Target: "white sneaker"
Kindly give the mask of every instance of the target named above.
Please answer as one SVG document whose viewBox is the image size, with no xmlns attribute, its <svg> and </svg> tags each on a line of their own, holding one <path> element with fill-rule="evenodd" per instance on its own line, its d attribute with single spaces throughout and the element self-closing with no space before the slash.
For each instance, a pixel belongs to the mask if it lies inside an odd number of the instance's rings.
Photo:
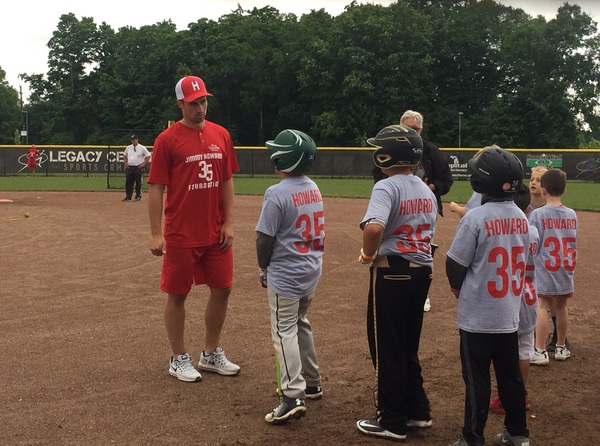
<svg viewBox="0 0 600 446">
<path fill-rule="evenodd" d="M 227 359 L 221 347 L 217 347 L 214 353 L 206 355 L 204 351 L 201 353 L 201 357 L 198 366 L 200 369 L 213 372 L 216 372 L 222 375 L 236 375 L 240 371 L 240 367 Z"/>
<path fill-rule="evenodd" d="M 198 382 L 202 380 L 201 374 L 195 369 L 192 363 L 192 359 L 187 352 L 176 357 L 171 357 L 170 362 L 169 370 L 169 374 L 178 378 L 179 380 L 187 382 Z"/>
<path fill-rule="evenodd" d="M 426 298 L 426 300 L 424 304 L 424 308 L 423 311 L 425 312 L 429 312 L 431 308 L 430 298 Z"/>
<path fill-rule="evenodd" d="M 556 344 L 554 357 L 556 360 L 563 361 L 567 359 L 571 356 L 571 352 L 568 349 L 566 345 L 562 346 L 557 345 Z"/>
<path fill-rule="evenodd" d="M 448 446 L 469 446 L 468 444 L 462 435 L 457 439 L 457 441 Z"/>
<path fill-rule="evenodd" d="M 529 438 L 525 436 L 515 436 L 511 435 L 505 430 L 503 433 L 496 435 L 495 441 L 496 445 L 505 446 L 503 445 L 510 446 L 530 446 Z"/>
<path fill-rule="evenodd" d="M 548 354 L 546 350 L 542 350 L 535 348 L 533 354 L 530 359 L 530 364 L 542 366 L 548 365 L 549 361 Z"/>
<path fill-rule="evenodd" d="M 409 419 L 406 423 L 406 426 L 409 427 L 424 428 L 431 427 L 432 425 L 432 421 L 431 419 L 425 420 L 413 420 Z"/>
</svg>

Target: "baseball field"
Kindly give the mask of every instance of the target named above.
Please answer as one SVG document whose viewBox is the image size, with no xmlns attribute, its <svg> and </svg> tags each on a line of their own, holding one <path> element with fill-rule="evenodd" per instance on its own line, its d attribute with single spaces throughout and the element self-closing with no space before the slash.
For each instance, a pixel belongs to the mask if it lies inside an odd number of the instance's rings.
<svg viewBox="0 0 600 446">
<path fill-rule="evenodd" d="M 362 240 L 358 224 L 366 210 L 367 199 L 325 198 L 327 244 L 324 259 L 324 270 L 310 314 L 323 379 L 324 395 L 321 401 L 308 401 L 307 417 L 280 427 L 266 424 L 263 416 L 276 406 L 274 353 L 270 339 L 269 312 L 265 290 L 258 285 L 254 229 L 261 207 L 262 196 L 237 196 L 235 207 L 235 282 L 221 343 L 229 358 L 242 367 L 239 377 L 225 377 L 204 372 L 202 383 L 183 383 L 170 376 L 167 369 L 170 352 L 163 324 L 164 295 L 158 289 L 161 259 L 150 255 L 146 201 L 121 203 L 122 192 L 0 192 L 0 198 L 14 201 L 0 204 L 1 263 L 0 311 L 0 405 L 1 445 L 156 445 L 179 444 L 212 445 L 383 445 L 389 442 L 360 435 L 354 425 L 358 419 L 374 416 L 373 396 L 375 377 L 368 351 L 365 322 L 368 282 L 368 267 L 356 262 Z M 595 347 L 600 334 L 599 301 L 595 276 L 600 246 L 598 213 L 581 211 L 575 297 L 569 302 L 571 359 L 531 370 L 527 389 L 533 406 L 528 414 L 532 446 L 598 445 L 600 357 Z M 431 293 L 432 309 L 425 317 L 420 351 L 426 390 L 432 404 L 433 427 L 409 433 L 407 444 L 445 446 L 456 440 L 462 425 L 464 385 L 461 377 L 456 320 L 456 301 L 449 290 L 443 266 L 459 218 L 449 212 L 438 220 L 436 238 L 438 245 Z M 207 297 L 206 287 L 194 287 L 187 303 L 186 343 L 196 360 L 204 344 L 203 312 Z M 486 429 L 487 445 L 502 428 L 502 416 L 490 414 Z"/>
</svg>

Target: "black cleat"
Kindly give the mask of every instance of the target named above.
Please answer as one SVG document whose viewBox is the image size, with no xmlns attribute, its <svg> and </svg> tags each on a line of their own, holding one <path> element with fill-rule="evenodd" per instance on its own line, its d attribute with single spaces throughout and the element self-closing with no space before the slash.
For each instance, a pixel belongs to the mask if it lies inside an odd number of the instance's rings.
<svg viewBox="0 0 600 446">
<path fill-rule="evenodd" d="M 290 398 L 284 396 L 280 398 L 280 405 L 271 412 L 265 416 L 265 422 L 272 424 L 284 424 L 291 419 L 299 419 L 306 415 L 306 407 L 304 401 L 305 400 Z"/>
<path fill-rule="evenodd" d="M 316 400 L 321 399 L 322 395 L 323 395 L 323 391 L 321 386 L 315 386 L 313 387 L 306 387 L 305 392 L 306 398 L 309 399 Z"/>
</svg>

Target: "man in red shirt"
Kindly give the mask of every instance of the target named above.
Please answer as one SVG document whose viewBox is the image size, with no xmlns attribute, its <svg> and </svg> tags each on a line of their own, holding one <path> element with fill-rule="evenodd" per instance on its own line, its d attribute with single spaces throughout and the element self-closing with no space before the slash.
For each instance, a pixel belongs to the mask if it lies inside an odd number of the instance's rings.
<svg viewBox="0 0 600 446">
<path fill-rule="evenodd" d="M 35 173 L 37 165 L 37 159 L 40 155 L 40 151 L 36 149 L 36 145 L 32 145 L 30 149 L 28 149 L 26 153 L 27 159 L 27 168 L 29 171 L 29 176 L 35 176 Z"/>
<path fill-rule="evenodd" d="M 229 296 L 233 281 L 233 211 L 234 191 L 232 174 L 239 169 L 230 134 L 226 129 L 205 119 L 209 94 L 202 79 L 188 75 L 178 82 L 175 89 L 178 105 L 182 112 L 182 119 L 161 133 L 155 141 L 148 180 L 149 188 L 149 213 L 151 232 L 150 251 L 157 256 L 163 256 L 163 262 L 160 287 L 168 296 L 164 316 L 167 333 L 173 353 L 169 366 L 169 373 L 182 381 L 197 382 L 201 380 L 201 376 L 194 366 L 184 342 L 185 302 L 193 284 L 206 284 L 211 292 L 205 311 L 205 350 L 200 353 L 199 368 L 224 375 L 236 375 L 241 368 L 228 360 L 219 344 L 221 331 L 226 317 Z M 164 233 L 162 223 L 163 197 L 166 187 L 166 199 L 164 209 Z"/>
</svg>

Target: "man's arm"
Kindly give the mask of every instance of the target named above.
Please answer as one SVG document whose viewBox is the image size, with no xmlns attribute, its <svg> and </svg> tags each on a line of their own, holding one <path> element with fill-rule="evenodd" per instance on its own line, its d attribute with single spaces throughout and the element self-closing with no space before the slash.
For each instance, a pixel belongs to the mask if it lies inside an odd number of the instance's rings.
<svg viewBox="0 0 600 446">
<path fill-rule="evenodd" d="M 142 168 L 147 164 L 148 164 L 151 157 L 151 155 L 148 155 L 148 156 L 144 158 L 144 160 L 138 167 Z"/>
<path fill-rule="evenodd" d="M 228 249 L 232 246 L 234 237 L 233 228 L 233 216 L 234 194 L 234 190 L 233 177 L 222 183 L 222 201 L 221 206 L 223 214 L 224 220 L 223 226 L 221 227 L 220 234 L 220 239 L 221 249 L 224 251 Z"/>
<path fill-rule="evenodd" d="M 433 144 L 428 142 L 430 148 L 432 173 L 433 178 L 429 178 L 428 183 L 435 185 L 434 193 L 439 196 L 442 196 L 448 193 L 453 183 L 453 179 L 451 171 L 447 161 L 441 150 Z"/>
<path fill-rule="evenodd" d="M 148 209 L 151 233 L 150 249 L 153 254 L 160 257 L 166 250 L 166 245 L 163 233 L 162 221 L 163 209 L 163 196 L 165 188 L 165 185 L 151 183 L 153 184 L 149 184 L 149 190 Z"/>
<path fill-rule="evenodd" d="M 372 170 L 373 180 L 374 178 L 374 183 L 376 183 L 381 180 L 387 178 L 388 176 L 382 172 L 382 171 L 379 167 L 375 166 Z"/>
</svg>

